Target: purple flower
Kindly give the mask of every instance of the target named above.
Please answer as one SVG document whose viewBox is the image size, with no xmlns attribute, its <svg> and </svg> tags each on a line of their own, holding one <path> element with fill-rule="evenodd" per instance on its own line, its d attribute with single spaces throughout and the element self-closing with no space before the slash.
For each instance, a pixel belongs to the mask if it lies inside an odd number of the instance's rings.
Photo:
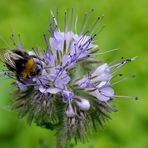
<svg viewBox="0 0 148 148">
<path fill-rule="evenodd" d="M 132 61 L 136 58 L 127 59 L 112 65 L 111 64 L 103 63 L 100 65 L 100 61 L 96 58 L 98 45 L 93 44 L 97 34 L 94 33 L 101 19 L 99 16 L 93 26 L 88 30 L 87 25 L 90 14 L 85 15 L 83 24 L 80 33 L 74 32 L 77 20 L 77 16 L 75 19 L 72 9 L 70 20 L 67 20 L 67 13 L 65 13 L 64 24 L 65 22 L 64 30 L 60 31 L 58 19 L 58 11 L 56 16 L 56 18 L 52 12 L 52 21 L 50 25 L 50 37 L 48 40 L 45 34 L 44 37 L 47 49 L 43 54 L 39 54 L 38 50 L 33 52 L 24 52 L 28 59 L 32 61 L 34 66 L 31 70 L 25 77 L 16 71 L 16 59 L 23 59 L 22 52 L 22 48 L 17 51 L 20 55 L 18 55 L 13 51 L 5 54 L 5 62 L 8 69 L 4 74 L 16 80 L 15 82 L 17 89 L 16 95 L 18 96 L 15 102 L 15 106 L 21 116 L 27 116 L 29 123 L 33 121 L 37 123 L 37 125 L 50 128 L 51 129 L 59 126 L 61 128 L 55 128 L 57 131 L 57 135 L 62 135 L 61 132 L 63 132 L 63 137 L 67 141 L 72 138 L 82 140 L 84 134 L 87 130 L 87 128 L 94 126 L 96 129 L 96 123 L 102 124 L 109 115 L 109 112 L 114 110 L 111 104 L 112 100 L 117 97 L 124 97 L 116 95 L 116 91 L 114 90 L 113 86 L 126 78 L 124 78 L 118 81 L 113 80 L 117 77 L 123 75 L 117 73 L 120 68 L 127 63 Z M 69 27 L 67 22 L 71 22 Z M 17 57 L 13 57 L 12 55 L 17 55 Z M 97 67 L 95 63 L 99 63 Z M 25 62 L 24 66 L 28 65 Z"/>
<path fill-rule="evenodd" d="M 56 68 L 51 68 L 50 71 L 50 75 L 49 73 L 48 79 L 53 82 L 54 86 L 61 89 L 64 89 L 65 86 L 67 86 L 65 85 L 69 83 L 70 79 L 69 75 L 67 73 L 64 69 L 63 67 L 54 67 Z"/>
<path fill-rule="evenodd" d="M 70 91 L 66 90 L 63 90 L 62 93 L 63 101 L 66 102 L 72 101 L 73 97 L 74 97 L 74 93 Z"/>
<path fill-rule="evenodd" d="M 105 102 L 109 100 L 114 97 L 114 91 L 111 87 L 110 83 L 108 82 L 110 81 L 112 77 L 110 73 L 110 70 L 108 64 L 104 64 L 100 66 L 99 66 L 93 73 L 88 76 L 90 77 L 85 77 L 76 82 L 76 83 L 79 87 L 84 89 L 87 93 L 88 90 L 92 90 L 88 93 L 90 94 L 97 98 L 99 100 Z"/>
<path fill-rule="evenodd" d="M 107 63 L 106 63 L 100 66 L 92 73 L 91 77 L 93 82 L 95 83 L 96 82 L 107 81 L 111 80 L 111 76 L 112 78 L 109 67 Z"/>
<path fill-rule="evenodd" d="M 104 84 L 103 86 L 99 86 L 99 84 L 97 87 L 94 91 L 90 92 L 90 94 L 97 98 L 97 99 L 101 101 L 106 102 L 113 98 L 114 98 L 114 92 L 113 88 L 112 88 L 108 85 Z M 100 82 L 103 83 L 105 82 Z"/>
</svg>

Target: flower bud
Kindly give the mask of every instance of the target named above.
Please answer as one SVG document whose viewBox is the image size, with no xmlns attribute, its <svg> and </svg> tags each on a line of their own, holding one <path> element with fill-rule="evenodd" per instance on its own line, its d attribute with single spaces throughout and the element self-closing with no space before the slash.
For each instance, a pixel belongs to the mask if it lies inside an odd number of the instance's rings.
<svg viewBox="0 0 148 148">
<path fill-rule="evenodd" d="M 90 106 L 90 104 L 88 100 L 81 98 L 77 98 L 76 103 L 77 105 L 81 110 L 85 111 L 89 110 Z"/>
<path fill-rule="evenodd" d="M 75 115 L 74 109 L 73 108 L 70 102 L 68 106 L 68 107 L 65 113 L 67 116 L 68 117 L 74 117 Z"/>
</svg>

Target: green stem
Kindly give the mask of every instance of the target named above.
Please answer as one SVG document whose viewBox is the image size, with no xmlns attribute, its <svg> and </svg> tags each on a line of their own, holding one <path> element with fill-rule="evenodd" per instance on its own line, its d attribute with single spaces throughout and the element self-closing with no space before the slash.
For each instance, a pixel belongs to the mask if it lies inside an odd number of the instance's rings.
<svg viewBox="0 0 148 148">
<path fill-rule="evenodd" d="M 57 139 L 56 144 L 56 148 L 64 148 L 64 141 L 60 140 L 62 139 L 58 137 L 60 136 L 58 135 L 57 134 L 56 141 Z"/>
</svg>

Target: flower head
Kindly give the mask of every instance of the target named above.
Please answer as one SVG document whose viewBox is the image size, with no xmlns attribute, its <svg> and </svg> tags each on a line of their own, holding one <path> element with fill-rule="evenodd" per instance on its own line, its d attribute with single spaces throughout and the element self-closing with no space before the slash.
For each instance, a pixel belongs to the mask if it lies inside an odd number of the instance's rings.
<svg viewBox="0 0 148 148">
<path fill-rule="evenodd" d="M 109 111 L 115 111 L 111 104 L 112 100 L 117 97 L 113 85 L 112 80 L 116 77 L 122 74 L 115 74 L 122 66 L 135 59 L 127 59 L 112 65 L 106 63 L 102 63 L 96 59 L 95 54 L 100 51 L 97 50 L 98 46 L 94 42 L 96 36 L 93 32 L 101 19 L 99 17 L 90 30 L 83 34 L 83 30 L 86 29 L 87 19 L 85 15 L 84 23 L 82 26 L 81 33 L 77 34 L 73 29 L 73 24 L 77 22 L 77 16 L 74 20 L 73 11 L 72 12 L 70 31 L 68 28 L 67 13 L 65 13 L 65 25 L 64 32 L 60 31 L 57 15 L 56 18 L 52 12 L 52 22 L 50 25 L 50 36 L 49 40 L 44 34 L 45 43 L 46 41 L 47 50 L 42 54 L 36 50 L 32 53 L 25 51 L 26 55 L 34 61 L 34 69 L 24 77 L 21 72 L 18 74 L 17 69 L 11 69 L 7 63 L 14 60 L 13 67 L 17 66 L 15 62 L 19 59 L 23 59 L 22 55 L 23 49 L 21 48 L 14 54 L 19 54 L 15 60 L 9 53 L 6 57 L 5 55 L 6 65 L 10 70 L 4 74 L 15 79 L 15 85 L 17 89 L 16 93 L 17 98 L 14 102 L 14 108 L 18 110 L 21 117 L 26 116 L 30 124 L 33 120 L 37 125 L 52 129 L 56 129 L 58 136 L 62 134 L 65 139 L 69 140 L 72 138 L 82 140 L 85 133 L 92 124 L 95 128 L 96 123 L 102 124 L 104 120 L 109 117 Z M 25 61 L 23 70 L 27 69 L 26 63 Z M 14 53 L 13 49 L 11 53 Z"/>
</svg>

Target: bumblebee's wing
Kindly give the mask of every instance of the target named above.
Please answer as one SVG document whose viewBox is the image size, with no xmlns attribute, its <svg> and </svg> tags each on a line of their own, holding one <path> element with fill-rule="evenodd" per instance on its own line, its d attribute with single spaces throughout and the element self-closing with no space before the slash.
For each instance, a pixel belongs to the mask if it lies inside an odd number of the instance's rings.
<svg viewBox="0 0 148 148">
<path fill-rule="evenodd" d="M 16 63 L 14 63 L 18 60 L 23 59 L 23 56 L 22 56 L 17 53 L 13 51 L 15 50 L 9 50 L 3 54 L 4 59 L 4 63 L 11 68 L 15 69 L 16 67 Z"/>
</svg>

